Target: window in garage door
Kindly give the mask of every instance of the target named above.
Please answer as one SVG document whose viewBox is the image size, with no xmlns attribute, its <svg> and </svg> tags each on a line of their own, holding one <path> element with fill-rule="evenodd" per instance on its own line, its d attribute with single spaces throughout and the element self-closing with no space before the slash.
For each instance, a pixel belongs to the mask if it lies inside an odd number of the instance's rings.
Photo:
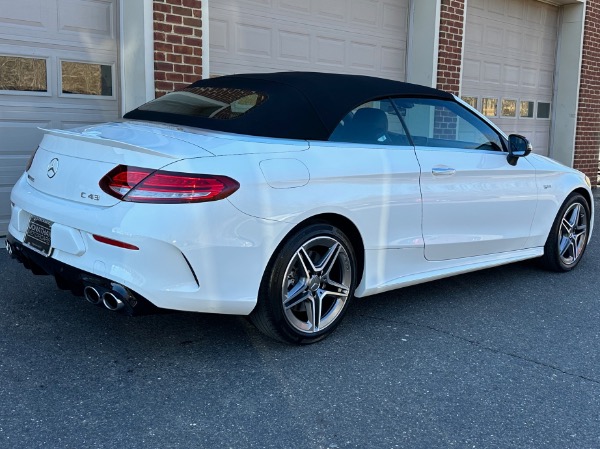
<svg viewBox="0 0 600 449">
<path fill-rule="evenodd" d="M 24 1 L 2 1 L 0 17 L 0 236 L 6 234 L 10 211 L 10 190 L 22 172 L 29 157 L 40 141 L 43 132 L 37 128 L 53 128 L 66 129 L 119 118 L 118 51 L 118 0 L 28 0 Z"/>
<path fill-rule="evenodd" d="M 248 0 L 211 0 L 209 5 L 210 76 L 249 72 L 266 72 L 296 70 L 350 73 L 368 75 L 405 81 L 405 65 L 407 37 L 409 0 L 267 0 L 259 2 Z"/>
<path fill-rule="evenodd" d="M 5 55 L 0 55 L 0 91 L 7 91 L 4 93 L 13 93 L 13 91 L 48 93 L 48 86 L 47 59 L 24 57 Z"/>
<path fill-rule="evenodd" d="M 62 60 L 60 66 L 61 90 L 61 94 L 76 95 L 93 95 L 98 96 L 113 97 L 113 68 L 111 65 L 66 61 Z"/>
<path fill-rule="evenodd" d="M 465 35 L 464 62 L 462 73 L 462 94 L 469 103 L 479 105 L 478 109 L 508 133 L 518 133 L 526 136 L 532 141 L 535 152 L 547 155 L 548 151 L 558 28 L 558 8 L 536 0 L 470 0 L 467 4 L 467 17 Z"/>
</svg>

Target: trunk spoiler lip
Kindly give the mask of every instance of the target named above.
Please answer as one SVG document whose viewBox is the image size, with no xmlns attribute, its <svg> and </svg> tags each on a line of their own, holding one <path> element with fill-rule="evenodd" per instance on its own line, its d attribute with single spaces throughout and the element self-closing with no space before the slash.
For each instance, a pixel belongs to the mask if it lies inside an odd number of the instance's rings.
<svg viewBox="0 0 600 449">
<path fill-rule="evenodd" d="M 93 143 L 99 143 L 97 142 L 108 143 L 114 147 L 135 151 L 151 155 L 158 156 L 174 160 L 173 161 L 190 158 L 188 157 L 183 157 L 180 155 L 170 154 L 144 147 L 116 140 L 104 138 L 100 134 L 93 131 L 87 132 L 75 132 L 67 130 L 50 129 L 38 127 L 38 129 L 48 134 L 62 137 L 67 136 L 73 139 Z M 206 153 L 206 156 L 215 156 L 213 153 L 201 147 L 190 142 L 184 141 L 172 136 L 163 136 L 171 139 L 180 141 L 198 148 L 198 150 Z M 192 157 L 202 157 L 200 154 Z"/>
</svg>

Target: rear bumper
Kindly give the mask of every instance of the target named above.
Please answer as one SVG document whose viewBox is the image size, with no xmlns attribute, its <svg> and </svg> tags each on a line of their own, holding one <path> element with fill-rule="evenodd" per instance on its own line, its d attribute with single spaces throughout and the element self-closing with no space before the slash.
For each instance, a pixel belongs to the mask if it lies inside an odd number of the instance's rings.
<svg viewBox="0 0 600 449">
<path fill-rule="evenodd" d="M 154 309 L 150 303 L 138 293 L 124 287 L 107 279 L 79 269 L 61 262 L 50 257 L 46 257 L 24 245 L 9 233 L 6 238 L 6 249 L 10 257 L 23 264 L 25 268 L 37 275 L 50 275 L 54 277 L 57 285 L 60 289 L 67 290 L 78 296 L 82 296 L 86 286 L 92 286 L 101 291 L 112 292 L 118 289 L 118 293 L 114 293 L 123 301 L 124 312 L 130 315 L 149 312 Z M 101 297 L 97 303 L 102 304 Z"/>
<path fill-rule="evenodd" d="M 81 289 L 81 281 L 88 276 L 121 285 L 162 309 L 197 312 L 248 315 L 255 307 L 260 283 L 266 265 L 277 244 L 290 226 L 286 223 L 263 220 L 243 214 L 225 200 L 196 205 L 163 205 L 128 203 L 123 202 L 111 207 L 95 207 L 75 203 L 47 195 L 34 189 L 22 178 L 12 191 L 11 200 L 13 204 L 9 232 L 10 243 L 21 254 L 19 258 L 34 269 L 41 268 L 77 291 Z M 23 242 L 31 215 L 52 221 L 52 255 L 46 257 L 24 247 Z M 96 241 L 93 234 L 135 245 L 139 250 L 133 251 L 112 246 Z"/>
<path fill-rule="evenodd" d="M 40 275 L 44 274 L 54 276 L 60 288 L 71 290 L 75 294 L 82 295 L 84 283 L 92 281 L 98 283 L 110 285 L 108 280 L 68 265 L 49 257 L 46 257 L 32 250 L 25 246 L 18 240 L 9 233 L 6 237 L 6 248 L 10 257 L 21 263 L 29 270 L 36 274 Z"/>
</svg>

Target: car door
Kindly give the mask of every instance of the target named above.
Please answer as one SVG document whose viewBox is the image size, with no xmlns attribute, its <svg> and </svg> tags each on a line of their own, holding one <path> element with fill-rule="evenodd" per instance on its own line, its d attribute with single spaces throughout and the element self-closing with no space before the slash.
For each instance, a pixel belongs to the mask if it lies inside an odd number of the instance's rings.
<svg viewBox="0 0 600 449">
<path fill-rule="evenodd" d="M 508 163 L 505 140 L 485 121 L 455 101 L 438 99 L 394 99 L 395 103 L 415 144 L 415 149 L 421 170 L 420 182 L 423 208 L 422 230 L 425 247 L 425 259 L 432 261 L 437 261 L 493 254 L 524 249 L 530 234 L 530 230 L 537 204 L 537 191 L 534 167 L 524 158 L 520 158 L 515 166 Z"/>
<path fill-rule="evenodd" d="M 370 101 L 357 107 L 344 118 L 332 134 L 328 142 L 310 142 L 311 149 L 305 156 L 312 159 L 306 162 L 310 167 L 311 181 L 307 187 L 312 186 L 322 192 L 325 187 L 333 193 L 322 198 L 321 205 L 330 200 L 336 204 L 344 204 L 349 213 L 349 217 L 360 231 L 365 247 L 365 271 L 364 284 L 371 287 L 385 284 L 407 273 L 424 263 L 421 221 L 421 197 L 419 185 L 420 168 L 413 148 L 390 100 Z M 333 167 L 331 160 L 338 161 Z M 363 291 L 359 288 L 358 295 Z"/>
</svg>

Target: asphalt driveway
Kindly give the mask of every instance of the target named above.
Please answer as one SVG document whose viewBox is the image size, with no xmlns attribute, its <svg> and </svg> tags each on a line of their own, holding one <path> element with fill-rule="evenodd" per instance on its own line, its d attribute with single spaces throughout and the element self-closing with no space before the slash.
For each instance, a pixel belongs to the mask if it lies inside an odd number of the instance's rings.
<svg viewBox="0 0 600 449">
<path fill-rule="evenodd" d="M 477 272 L 356 301 L 342 325 L 328 340 L 308 347 L 287 346 L 266 339 L 243 318 L 180 313 L 128 318 L 94 306 L 57 289 L 51 278 L 33 276 L 0 250 L 0 447 L 5 448 L 561 448 L 600 448 L 600 225 L 596 219 L 596 235 L 578 269 L 563 275 L 542 271 L 533 261 Z"/>
</svg>

